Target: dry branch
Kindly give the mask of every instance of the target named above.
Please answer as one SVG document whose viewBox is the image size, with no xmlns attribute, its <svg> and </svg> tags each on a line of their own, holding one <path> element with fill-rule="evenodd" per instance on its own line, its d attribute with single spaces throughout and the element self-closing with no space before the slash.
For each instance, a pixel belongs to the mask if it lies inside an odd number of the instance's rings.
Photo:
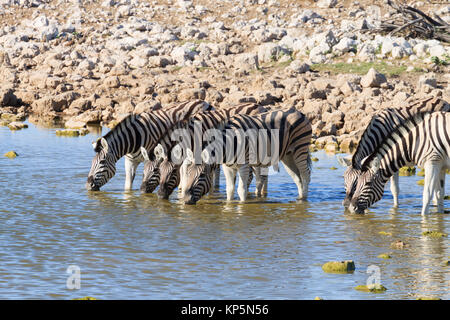
<svg viewBox="0 0 450 320">
<path fill-rule="evenodd" d="M 380 27 L 373 31 L 380 31 L 389 33 L 390 36 L 401 32 L 405 34 L 406 37 L 414 37 L 430 39 L 435 39 L 450 43 L 450 25 L 448 24 L 435 13 L 434 13 L 433 18 L 416 8 L 406 5 L 401 5 L 391 0 L 387 0 L 387 4 L 397 12 L 387 20 L 381 22 Z"/>
</svg>

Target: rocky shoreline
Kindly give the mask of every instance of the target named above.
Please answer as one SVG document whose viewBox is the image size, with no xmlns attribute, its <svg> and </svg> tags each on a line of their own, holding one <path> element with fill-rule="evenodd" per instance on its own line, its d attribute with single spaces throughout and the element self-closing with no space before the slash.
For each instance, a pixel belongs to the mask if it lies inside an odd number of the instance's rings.
<svg viewBox="0 0 450 320">
<path fill-rule="evenodd" d="M 316 147 L 347 152 L 356 144 L 362 131 L 375 112 L 386 107 L 399 107 L 430 96 L 450 101 L 450 45 L 439 41 L 384 35 L 374 32 L 381 19 L 393 14 L 379 1 L 351 1 L 329 0 L 312 1 L 232 0 L 218 2 L 171 0 L 146 1 L 128 0 L 82 1 L 0 0 L 0 19 L 5 22 L 0 29 L 0 124 L 15 126 L 26 118 L 49 121 L 57 119 L 70 129 L 84 128 L 90 124 L 113 126 L 131 112 L 139 113 L 190 99 L 203 99 L 220 108 L 243 102 L 256 102 L 273 109 L 295 106 L 311 119 Z M 437 12 L 450 24 L 450 5 L 410 2 L 425 12 Z"/>
</svg>

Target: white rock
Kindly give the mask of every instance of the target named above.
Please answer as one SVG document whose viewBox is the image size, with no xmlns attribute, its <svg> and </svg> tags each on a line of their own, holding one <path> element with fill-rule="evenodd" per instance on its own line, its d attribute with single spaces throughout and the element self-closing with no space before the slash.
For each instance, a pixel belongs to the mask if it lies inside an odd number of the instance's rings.
<svg viewBox="0 0 450 320">
<path fill-rule="evenodd" d="M 443 58 L 444 56 L 447 52 L 445 48 L 441 45 L 440 44 L 438 45 L 433 46 L 428 49 L 430 56 L 435 56 L 439 58 Z"/>
<path fill-rule="evenodd" d="M 316 5 L 321 8 L 332 8 L 336 6 L 337 2 L 337 0 L 319 0 Z"/>
</svg>

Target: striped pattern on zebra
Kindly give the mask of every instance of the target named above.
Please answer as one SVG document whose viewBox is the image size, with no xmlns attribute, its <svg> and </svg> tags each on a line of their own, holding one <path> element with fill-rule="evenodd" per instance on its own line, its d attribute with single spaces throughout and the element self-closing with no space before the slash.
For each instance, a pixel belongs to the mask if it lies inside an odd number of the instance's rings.
<svg viewBox="0 0 450 320">
<path fill-rule="evenodd" d="M 219 128 L 232 116 L 236 114 L 258 114 L 266 111 L 265 107 L 252 103 L 244 103 L 236 106 L 225 108 L 215 111 L 210 111 L 199 113 L 192 117 L 188 123 L 181 123 L 169 130 L 160 142 L 162 150 L 164 150 L 165 155 L 155 175 L 159 175 L 160 183 L 160 188 L 157 194 L 162 198 L 167 199 L 176 187 L 179 186 L 182 188 L 185 169 L 188 163 L 184 160 L 182 165 L 171 163 L 170 158 L 172 150 L 179 142 L 171 140 L 171 134 L 176 130 L 186 128 L 188 136 L 185 141 L 187 145 L 185 149 L 190 145 L 194 145 L 194 124 L 201 123 L 203 132 L 209 129 L 215 128 Z M 217 167 L 215 175 L 215 183 L 218 187 L 218 180 L 221 168 Z M 146 172 L 147 178 L 151 177 L 152 173 Z M 187 155 L 182 155 L 183 159 Z M 181 180 L 176 186 L 176 182 Z M 263 178 L 262 181 L 268 181 Z"/>
<path fill-rule="evenodd" d="M 212 108 L 209 104 L 201 100 L 196 100 L 180 103 L 172 106 L 166 109 L 157 110 L 150 113 L 132 114 L 126 117 L 109 132 L 104 136 L 93 143 L 94 150 L 96 154 L 93 158 L 90 171 L 88 175 L 86 186 L 87 190 L 98 190 L 112 178 L 116 171 L 115 163 L 122 157 L 126 155 L 125 162 L 125 167 L 127 176 L 127 180 L 125 184 L 125 189 L 131 188 L 131 183 L 134 178 L 138 164 L 143 161 L 140 148 L 144 147 L 148 150 L 152 150 L 164 134 L 177 123 L 187 120 L 190 116 L 204 110 Z"/>
<path fill-rule="evenodd" d="M 349 208 L 352 212 L 362 213 L 374 203 L 382 198 L 384 187 L 389 178 L 403 166 L 407 163 L 413 163 L 425 169 L 425 182 L 423 196 L 422 215 L 428 214 L 431 196 L 436 192 L 439 212 L 443 210 L 444 187 L 445 181 L 445 170 L 450 168 L 450 112 L 435 112 L 431 113 L 417 114 L 398 126 L 389 136 L 385 137 L 383 141 L 369 157 L 363 161 L 361 168 L 361 174 L 358 179 L 354 194 L 351 200 Z"/>
<path fill-rule="evenodd" d="M 438 111 L 450 111 L 450 105 L 439 97 L 432 97 L 415 102 L 407 107 L 399 108 L 390 108 L 384 109 L 373 117 L 371 121 L 365 130 L 351 159 L 338 157 L 339 163 L 347 168 L 344 174 L 344 183 L 346 192 L 346 196 L 343 202 L 343 207 L 348 207 L 356 186 L 356 182 L 361 172 L 361 168 L 363 160 L 372 154 L 384 139 L 384 138 L 395 130 L 397 126 L 403 123 L 410 118 L 417 114 Z M 399 182 L 398 183 L 399 176 L 397 171 L 390 179 L 390 186 L 394 201 L 394 206 L 398 206 Z M 407 163 L 405 165 L 412 165 Z"/>
<path fill-rule="evenodd" d="M 218 139 L 203 148 L 202 155 L 203 163 L 199 164 L 193 163 L 188 167 L 188 176 L 186 180 L 184 202 L 188 204 L 194 204 L 207 192 L 211 184 L 211 167 L 222 162 L 227 186 L 227 200 L 233 200 L 236 175 L 239 171 L 239 180 L 238 193 L 241 201 L 245 201 L 247 194 L 247 179 L 250 167 L 266 167 L 272 165 L 268 163 L 262 163 L 260 157 L 254 157 L 251 153 L 264 147 L 268 150 L 274 150 L 271 146 L 278 145 L 278 153 L 270 155 L 281 161 L 284 165 L 286 170 L 297 185 L 299 195 L 299 199 L 306 199 L 310 180 L 311 164 L 309 149 L 312 133 L 310 122 L 303 114 L 292 107 L 290 110 L 281 110 L 252 116 L 244 115 L 236 115 L 229 120 L 222 131 L 222 139 Z M 263 129 L 268 134 L 265 140 L 256 139 L 256 149 L 251 149 L 248 143 L 244 143 L 244 149 L 240 143 L 234 143 L 234 137 L 226 132 L 231 130 L 238 136 L 240 133 Z M 273 134 L 273 130 L 279 130 L 277 134 Z M 234 151 L 234 155 L 230 157 L 230 151 Z M 212 160 L 217 155 L 217 159 Z M 244 159 L 244 163 L 239 162 Z"/>
</svg>

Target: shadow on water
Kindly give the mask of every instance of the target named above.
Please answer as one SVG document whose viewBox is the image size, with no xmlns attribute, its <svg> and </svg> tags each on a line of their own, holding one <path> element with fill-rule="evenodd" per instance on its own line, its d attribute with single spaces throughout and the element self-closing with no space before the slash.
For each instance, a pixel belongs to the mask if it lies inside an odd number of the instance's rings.
<svg viewBox="0 0 450 320">
<path fill-rule="evenodd" d="M 194 206 L 181 204 L 176 191 L 168 200 L 161 200 L 154 194 L 142 194 L 137 190 L 123 192 L 124 163 L 122 158 L 117 164 L 117 175 L 100 192 L 87 192 L 84 187 L 93 155 L 91 142 L 106 132 L 94 127 L 89 135 L 76 138 L 57 137 L 52 123 L 40 128 L 30 123 L 30 128 L 14 133 L 0 126 L 0 152 L 14 150 L 20 155 L 15 159 L 0 158 L 1 211 L 0 240 L 3 249 L 0 270 L 0 298 L 69 298 L 85 296 L 125 299 L 220 299 L 224 298 L 257 299 L 311 299 L 318 296 L 328 299 L 400 299 L 433 296 L 449 299 L 450 275 L 443 263 L 450 258 L 449 237 L 435 238 L 421 234 L 427 231 L 449 233 L 448 215 L 434 212 L 425 218 L 420 215 L 422 188 L 415 183 L 420 177 L 400 177 L 400 208 L 392 208 L 392 197 L 387 187 L 384 198 L 364 215 L 349 214 L 341 205 L 344 195 L 342 172 L 334 155 L 317 152 L 318 162 L 314 162 L 308 201 L 296 201 L 297 188 L 282 168 L 280 173 L 269 176 L 269 195 L 265 198 L 257 198 L 251 195 L 246 203 L 226 200 L 223 176 L 219 191 L 205 197 Z M 354 290 L 355 285 L 366 284 L 368 266 L 379 266 L 381 283 L 389 289 L 384 294 L 370 294 Z M 356 265 L 355 273 L 346 275 L 325 274 L 320 266 L 327 261 L 353 259 Z M 77 265 L 81 271 L 81 289 L 67 290 L 67 267 Z M 406 244 L 402 249 L 390 245 L 399 240 Z M 140 184 L 142 164 L 135 181 L 135 189 Z M 382 253 L 388 253 L 392 259 L 377 258 Z"/>
</svg>

